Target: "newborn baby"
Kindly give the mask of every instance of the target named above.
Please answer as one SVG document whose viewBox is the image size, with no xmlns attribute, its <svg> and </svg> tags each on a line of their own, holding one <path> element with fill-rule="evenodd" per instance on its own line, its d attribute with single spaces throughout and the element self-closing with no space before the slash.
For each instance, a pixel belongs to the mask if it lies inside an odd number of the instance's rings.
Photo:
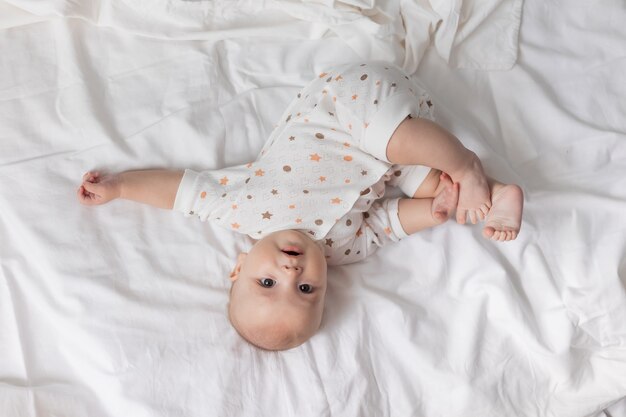
<svg viewBox="0 0 626 417">
<path fill-rule="evenodd" d="M 200 172 L 161 170 L 129 171 L 111 175 L 87 172 L 78 191 L 79 201 L 86 205 L 97 205 L 121 198 L 179 211 L 188 216 L 195 215 L 257 240 L 248 253 L 241 253 L 231 274 L 232 283 L 228 313 L 232 325 L 245 340 L 262 349 L 281 350 L 293 348 L 307 341 L 320 327 L 327 284 L 327 266 L 356 262 L 370 255 L 380 246 L 442 223 L 454 215 L 459 223 L 485 221 L 483 236 L 493 240 L 506 241 L 515 239 L 520 229 L 524 194 L 517 185 L 500 183 L 486 176 L 477 156 L 462 145 L 458 139 L 433 121 L 433 104 L 426 92 L 399 69 L 382 61 L 339 66 L 322 73 L 299 93 L 287 109 L 255 161 L 238 166 Z M 407 197 L 383 199 L 386 185 L 399 187 Z"/>
</svg>

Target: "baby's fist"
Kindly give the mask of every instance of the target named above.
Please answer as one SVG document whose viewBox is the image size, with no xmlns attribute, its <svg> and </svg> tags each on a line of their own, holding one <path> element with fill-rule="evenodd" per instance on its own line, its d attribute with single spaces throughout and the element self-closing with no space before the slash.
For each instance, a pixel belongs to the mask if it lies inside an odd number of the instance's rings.
<svg viewBox="0 0 626 417">
<path fill-rule="evenodd" d="M 87 172 L 83 177 L 83 181 L 77 192 L 78 199 L 81 204 L 88 205 L 97 205 L 104 204 L 119 197 L 121 193 L 121 184 L 117 175 L 101 175 L 98 171 L 93 172 Z"/>
</svg>

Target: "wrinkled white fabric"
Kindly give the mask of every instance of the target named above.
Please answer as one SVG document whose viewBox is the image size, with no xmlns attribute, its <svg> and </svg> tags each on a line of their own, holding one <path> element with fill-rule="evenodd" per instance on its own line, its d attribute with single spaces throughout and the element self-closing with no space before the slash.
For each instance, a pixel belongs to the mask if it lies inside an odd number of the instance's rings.
<svg viewBox="0 0 626 417">
<path fill-rule="evenodd" d="M 381 59 L 394 62 L 411 73 L 415 72 L 427 47 L 432 43 L 439 53 L 452 67 L 492 70 L 510 69 L 517 58 L 517 35 L 521 18 L 522 0 L 392 0 L 346 1 L 248 0 L 239 1 L 147 0 L 132 1 L 116 0 L 102 0 L 86 2 L 59 0 L 42 2 L 35 0 L 7 0 L 13 4 L 36 15 L 79 18 L 100 26 L 115 28 L 136 34 L 164 39 L 213 40 L 252 37 L 319 39 L 331 35 L 339 37 L 355 51 L 362 60 Z"/>
<path fill-rule="evenodd" d="M 452 69 L 434 48 L 425 49 L 417 74 L 433 97 L 438 120 L 480 156 L 489 175 L 522 185 L 527 201 L 521 234 L 515 242 L 502 244 L 482 240 L 480 227 L 450 223 L 384 247 L 363 262 L 331 269 L 323 327 L 307 344 L 283 353 L 261 352 L 242 341 L 227 321 L 228 278 L 237 254 L 250 248 L 248 238 L 174 213 L 124 201 L 93 208 L 81 207 L 74 196 L 82 174 L 91 168 L 106 171 L 160 167 L 210 169 L 246 163 L 259 152 L 287 104 L 307 82 L 329 66 L 362 59 L 345 40 L 318 23 L 283 15 L 280 35 L 194 40 L 150 36 L 145 26 L 131 30 L 138 18 L 119 9 L 99 9 L 98 17 L 120 25 L 98 26 L 85 19 L 62 19 L 63 13 L 87 3 L 11 1 L 11 5 L 57 8 L 56 18 L 41 20 L 4 6 L 0 19 L 0 175 L 0 415 L 13 417 L 224 416 L 466 416 L 591 417 L 626 395 L 626 163 L 626 27 L 622 0 L 553 2 L 526 0 L 520 33 L 518 62 L 511 71 L 492 72 Z M 259 26 L 248 33 L 272 33 L 264 10 L 239 10 L 231 3 L 230 22 L 259 12 Z M 171 2 L 190 11 L 208 7 L 210 2 Z M 312 37 L 285 35 L 284 28 Z M 138 9 L 146 2 L 128 2 Z"/>
</svg>

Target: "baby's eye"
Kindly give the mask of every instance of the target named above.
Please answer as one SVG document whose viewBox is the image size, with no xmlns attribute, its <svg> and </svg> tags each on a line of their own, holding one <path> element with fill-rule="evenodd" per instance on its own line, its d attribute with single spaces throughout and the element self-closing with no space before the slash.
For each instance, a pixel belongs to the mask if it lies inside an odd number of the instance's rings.
<svg viewBox="0 0 626 417">
<path fill-rule="evenodd" d="M 264 278 L 260 280 L 260 284 L 264 287 L 269 288 L 273 287 L 275 284 L 275 280 L 268 278 Z"/>
<path fill-rule="evenodd" d="M 304 293 L 308 294 L 312 292 L 313 290 L 313 288 L 308 284 L 300 284 L 299 286 L 299 290 Z"/>
</svg>

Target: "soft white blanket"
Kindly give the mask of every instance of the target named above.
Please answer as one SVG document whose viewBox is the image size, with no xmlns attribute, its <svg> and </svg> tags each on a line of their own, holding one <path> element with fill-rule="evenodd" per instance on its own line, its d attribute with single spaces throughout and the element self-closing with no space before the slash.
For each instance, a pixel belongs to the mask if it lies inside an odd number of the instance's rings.
<svg viewBox="0 0 626 417">
<path fill-rule="evenodd" d="M 115 0 L 94 2 L 15 0 L 0 3 L 0 413 L 7 417 L 230 416 L 528 416 L 573 417 L 594 416 L 626 394 L 626 50 L 625 10 L 619 0 L 598 3 L 525 1 L 521 26 L 522 1 L 249 1 Z M 448 224 L 384 248 L 366 262 L 332 269 L 323 329 L 309 342 L 291 351 L 269 354 L 250 347 L 237 336 L 226 320 L 227 277 L 237 253 L 249 247 L 250 239 L 170 212 L 122 201 L 90 209 L 78 205 L 74 192 L 84 171 L 159 167 L 204 169 L 253 160 L 290 98 L 314 75 L 337 63 L 370 58 L 389 59 L 416 73 L 435 99 L 438 119 L 481 156 L 490 175 L 522 185 L 527 196 L 522 234 L 514 243 L 495 244 L 480 238 L 480 228 Z"/>
<path fill-rule="evenodd" d="M 362 59 L 385 59 L 404 66 L 411 74 L 415 71 L 426 49 L 433 43 L 439 54 L 454 67 L 482 69 L 510 69 L 517 58 L 517 39 L 521 16 L 522 0 L 354 0 L 338 1 L 264 0 L 219 1 L 187 0 L 141 0 L 137 1 L 103 0 L 86 2 L 21 0 L 9 0 L 1 6 L 4 10 L 0 26 L 10 26 L 40 18 L 32 16 L 79 18 L 98 26 L 114 28 L 129 33 L 163 39 L 214 41 L 224 39 L 240 39 L 252 37 L 278 38 L 319 39 L 331 36 L 340 38 Z M 19 7 L 9 9 L 10 2 Z"/>
</svg>

